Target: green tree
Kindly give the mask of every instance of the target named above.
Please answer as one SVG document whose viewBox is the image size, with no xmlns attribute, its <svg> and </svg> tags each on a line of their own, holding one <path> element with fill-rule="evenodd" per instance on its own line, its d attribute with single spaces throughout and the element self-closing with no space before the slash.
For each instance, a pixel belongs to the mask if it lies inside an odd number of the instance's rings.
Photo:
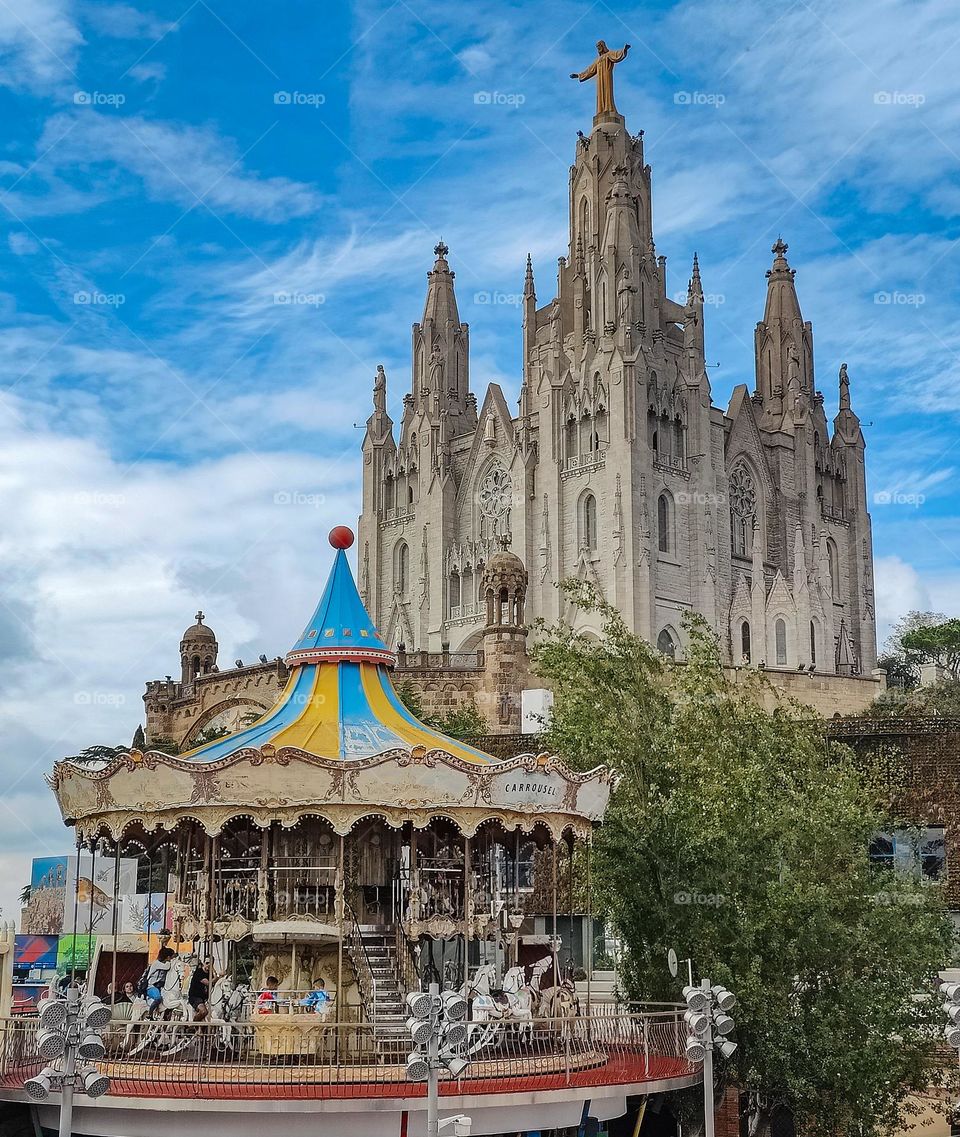
<svg viewBox="0 0 960 1137">
<path fill-rule="evenodd" d="M 943 623 L 947 618 L 944 614 L 927 611 L 911 610 L 893 625 L 878 658 L 878 666 L 887 671 L 888 687 L 910 691 L 918 686 L 920 678 L 920 664 L 923 660 L 921 653 L 906 644 L 907 637 L 919 629 Z"/>
<path fill-rule="evenodd" d="M 130 747 L 123 745 L 112 746 L 103 744 L 96 744 L 86 748 L 76 755 L 66 757 L 62 760 L 70 761 L 80 764 L 91 764 L 99 762 L 107 763 L 120 755 L 128 752 Z"/>
<path fill-rule="evenodd" d="M 396 685 L 396 692 L 408 710 L 425 725 L 458 740 L 468 739 L 487 733 L 487 724 L 472 698 L 463 702 L 446 712 L 433 713 L 425 711 L 420 691 L 408 680 L 404 680 Z"/>
<path fill-rule="evenodd" d="M 548 743 L 580 769 L 608 761 L 621 775 L 597 841 L 597 879 L 603 903 L 626 947 L 620 980 L 634 998 L 675 999 L 679 993 L 664 964 L 668 948 L 693 958 L 695 971 L 738 992 L 738 1052 L 718 1077 L 733 1080 L 750 1093 L 757 1134 L 767 1133 L 772 1112 L 782 1104 L 793 1111 L 799 1130 L 812 1137 L 875 1137 L 904 1115 L 908 1094 L 929 1084 L 931 1040 L 943 1018 L 930 992 L 932 975 L 948 961 L 953 937 L 938 889 L 873 868 L 867 852 L 871 835 L 894 824 L 848 749 L 828 743 L 807 709 L 782 704 L 772 712 L 762 709 L 763 679 L 734 686 L 723 672 L 716 637 L 697 616 L 686 622 L 688 649 L 685 663 L 673 665 L 627 629 L 619 614 L 582 584 L 565 586 L 578 606 L 599 610 L 606 631 L 600 642 L 589 642 L 562 626 L 544 630 L 535 653 L 537 669 L 556 693 Z M 686 1133 L 698 1132 L 696 1099 L 685 1094 Z"/>
<path fill-rule="evenodd" d="M 925 662 L 935 663 L 944 668 L 954 680 L 960 680 L 960 619 L 952 618 L 938 623 L 919 626 L 907 632 L 902 639 L 903 648 L 908 652 L 914 652 Z"/>
</svg>

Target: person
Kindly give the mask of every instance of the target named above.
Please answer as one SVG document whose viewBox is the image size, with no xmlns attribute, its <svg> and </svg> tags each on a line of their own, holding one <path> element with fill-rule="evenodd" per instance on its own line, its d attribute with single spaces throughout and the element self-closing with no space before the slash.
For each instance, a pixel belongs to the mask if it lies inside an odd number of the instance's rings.
<svg viewBox="0 0 960 1137">
<path fill-rule="evenodd" d="M 317 978 L 314 982 L 312 991 L 304 998 L 300 1000 L 299 1005 L 319 1015 L 325 1014 L 332 999 L 325 989 L 325 981 L 321 978 Z"/>
<path fill-rule="evenodd" d="M 135 987 L 133 982 L 128 981 L 124 983 L 121 994 L 118 996 L 117 1001 L 122 1002 L 133 1003 L 136 998 Z"/>
<path fill-rule="evenodd" d="M 256 1004 L 256 1012 L 260 1014 L 277 1013 L 278 1006 L 277 991 L 279 984 L 277 977 L 271 975 L 267 977 L 265 987 L 258 996 Z"/>
<path fill-rule="evenodd" d="M 209 969 L 209 960 L 202 960 L 196 967 L 191 977 L 188 992 L 188 1000 L 195 1013 L 195 1021 L 203 1021 L 208 1013 L 209 988 L 210 984 Z"/>
<path fill-rule="evenodd" d="M 172 961 L 176 955 L 173 949 L 165 947 L 160 949 L 156 960 L 148 967 L 146 979 L 146 994 L 150 1002 L 146 1016 L 152 1018 L 162 1002 L 162 993 L 168 977 Z"/>
</svg>

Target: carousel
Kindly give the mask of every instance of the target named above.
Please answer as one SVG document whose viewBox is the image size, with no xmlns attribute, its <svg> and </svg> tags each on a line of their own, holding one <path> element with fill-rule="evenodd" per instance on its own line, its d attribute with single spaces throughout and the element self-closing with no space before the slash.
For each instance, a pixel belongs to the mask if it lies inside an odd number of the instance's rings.
<svg viewBox="0 0 960 1137">
<path fill-rule="evenodd" d="M 111 1002 L 126 982 L 138 986 L 134 1000 L 118 1007 L 106 1061 L 113 1088 L 78 1133 L 153 1133 L 136 1109 L 186 1099 L 210 1122 L 191 1131 L 235 1133 L 239 1108 L 256 1100 L 297 1116 L 333 1104 L 379 1097 L 416 1109 L 423 1089 L 405 1082 L 407 994 L 436 982 L 469 998 L 470 1020 L 463 1049 L 470 1071 L 443 1093 L 493 1095 L 556 1090 L 572 1118 L 589 1085 L 615 1086 L 613 1097 L 688 1084 L 695 1076 L 681 1057 L 677 1011 L 596 1005 L 589 995 L 594 952 L 589 878 L 591 832 L 604 815 L 613 779 L 607 767 L 576 773 L 551 754 L 525 754 L 503 761 L 425 726 L 403 705 L 390 678 L 394 658 L 363 607 L 346 556 L 354 534 L 340 526 L 329 534 L 335 557 L 320 603 L 286 659 L 290 678 L 276 706 L 249 726 L 179 756 L 131 750 L 97 770 L 61 761 L 49 778 L 66 822 L 93 857 L 137 858 L 155 900 L 162 904 L 160 957 L 140 961 L 103 936 L 88 981 Z M 407 1133 L 383 1117 L 383 1099 L 357 1132 Z M 634 1054 L 636 1065 L 612 1078 L 613 1049 Z M 477 1132 L 515 1131 L 492 1113 Z M 106 1128 L 103 1116 L 113 1108 L 117 1129 Z"/>
</svg>

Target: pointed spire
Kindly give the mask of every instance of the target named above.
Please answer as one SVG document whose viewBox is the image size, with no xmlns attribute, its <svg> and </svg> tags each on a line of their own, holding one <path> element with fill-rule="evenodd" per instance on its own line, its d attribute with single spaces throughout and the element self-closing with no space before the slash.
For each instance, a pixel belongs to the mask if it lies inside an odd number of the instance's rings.
<svg viewBox="0 0 960 1137">
<path fill-rule="evenodd" d="M 788 246 L 779 236 L 771 250 L 774 255 L 773 267 L 766 272 L 768 288 L 763 321 L 769 325 L 776 321 L 780 321 L 788 325 L 794 320 L 803 321 L 795 286 L 795 271 L 790 266 L 786 257 Z"/>
<path fill-rule="evenodd" d="M 436 259 L 433 268 L 428 274 L 428 287 L 422 324 L 432 320 L 439 328 L 444 329 L 450 324 L 459 325 L 460 321 L 455 297 L 454 280 L 455 275 L 450 269 L 447 261 L 448 247 L 441 239 L 434 249 Z"/>
<path fill-rule="evenodd" d="M 535 289 L 533 266 L 531 254 L 527 253 L 526 266 L 524 285 L 524 296 L 536 296 Z"/>
<path fill-rule="evenodd" d="M 692 272 L 690 284 L 693 293 L 702 301 L 703 297 L 703 293 L 697 252 L 695 252 L 693 258 Z"/>
<path fill-rule="evenodd" d="M 806 581 L 807 575 L 806 557 L 805 550 L 802 525 L 798 522 L 795 529 L 794 552 L 794 579 L 795 587 Z"/>
<path fill-rule="evenodd" d="M 752 586 L 754 590 L 761 589 L 765 590 L 765 584 L 763 567 L 762 540 L 759 518 L 755 515 L 753 520 L 752 557 Z"/>
</svg>

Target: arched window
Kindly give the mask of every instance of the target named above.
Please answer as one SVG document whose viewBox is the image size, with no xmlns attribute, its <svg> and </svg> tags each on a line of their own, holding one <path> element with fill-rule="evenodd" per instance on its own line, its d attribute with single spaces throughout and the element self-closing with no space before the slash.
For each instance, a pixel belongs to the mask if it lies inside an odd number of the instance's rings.
<svg viewBox="0 0 960 1137">
<path fill-rule="evenodd" d="M 408 504 L 411 505 L 414 503 L 414 489 L 412 484 L 408 484 Z"/>
<path fill-rule="evenodd" d="M 673 547 L 672 532 L 672 503 L 668 493 L 660 494 L 657 505 L 658 547 L 659 552 L 671 552 Z"/>
<path fill-rule="evenodd" d="M 409 580 L 409 550 L 407 544 L 401 540 L 396 547 L 394 565 L 394 583 L 397 594 L 402 596 L 407 592 Z"/>
<path fill-rule="evenodd" d="M 394 478 L 391 474 L 386 477 L 385 494 L 385 508 L 391 510 L 395 508 L 396 494 L 396 486 Z"/>
<path fill-rule="evenodd" d="M 739 463 L 731 472 L 729 482 L 732 551 L 735 556 L 747 557 L 752 555 L 754 523 L 757 506 L 757 494 L 753 479 L 745 464 Z"/>
<path fill-rule="evenodd" d="M 775 643 L 776 663 L 781 666 L 787 664 L 787 634 L 786 623 L 782 618 L 778 618 L 775 623 Z"/>
<path fill-rule="evenodd" d="M 578 454 L 578 424 L 575 416 L 571 414 L 567 421 L 566 428 L 566 455 L 567 459 L 575 458 Z"/>
<path fill-rule="evenodd" d="M 811 620 L 810 627 L 810 661 L 811 665 L 815 665 L 817 661 L 817 629 L 815 620 Z"/>
<path fill-rule="evenodd" d="M 459 613 L 461 605 L 461 578 L 459 572 L 455 570 L 450 574 L 449 589 L 449 603 L 451 611 L 455 610 Z"/>
<path fill-rule="evenodd" d="M 583 240 L 583 248 L 585 252 L 591 244 L 589 199 L 585 196 L 581 199 L 580 208 L 580 230 Z"/>
<path fill-rule="evenodd" d="M 741 625 L 740 631 L 741 651 L 742 661 L 748 663 L 751 661 L 751 631 L 749 622 L 744 620 Z"/>
<path fill-rule="evenodd" d="M 594 495 L 589 493 L 584 496 L 582 504 L 581 535 L 581 546 L 590 550 L 596 549 L 597 545 L 598 526 L 597 521 L 597 504 Z"/>
<path fill-rule="evenodd" d="M 670 629 L 664 628 L 659 634 L 657 638 L 657 649 L 665 656 L 671 659 L 676 659 L 676 643 Z"/>
<path fill-rule="evenodd" d="M 831 593 L 833 600 L 839 599 L 840 595 L 839 556 L 836 544 L 832 538 L 827 538 L 827 548 Z"/>
</svg>

